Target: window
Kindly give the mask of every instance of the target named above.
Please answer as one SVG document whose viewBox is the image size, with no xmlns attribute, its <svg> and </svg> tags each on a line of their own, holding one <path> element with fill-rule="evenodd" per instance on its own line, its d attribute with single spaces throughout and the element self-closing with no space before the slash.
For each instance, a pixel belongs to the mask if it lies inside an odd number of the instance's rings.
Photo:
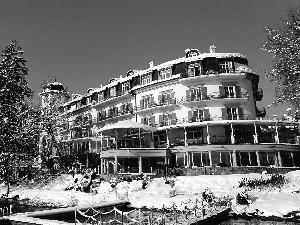
<svg viewBox="0 0 300 225">
<path fill-rule="evenodd" d="M 171 125 L 172 119 L 172 114 L 162 114 L 162 122 L 161 120 L 162 126 L 166 126 Z"/>
<path fill-rule="evenodd" d="M 202 122 L 203 120 L 203 110 L 195 109 L 197 110 L 193 110 L 193 121 L 191 122 Z"/>
<path fill-rule="evenodd" d="M 171 94 L 169 93 L 163 93 L 161 96 L 161 102 L 159 103 L 166 105 L 168 104 L 171 97 Z"/>
<path fill-rule="evenodd" d="M 236 120 L 240 119 L 238 117 L 238 109 L 236 108 L 227 108 L 228 120 Z"/>
<path fill-rule="evenodd" d="M 202 95 L 201 90 L 201 88 L 192 88 L 190 89 L 191 95 L 191 101 L 197 101 L 201 100 L 201 93 Z"/>
<path fill-rule="evenodd" d="M 235 88 L 234 86 L 226 86 L 225 88 L 224 86 L 225 94 L 225 98 L 234 98 L 236 97 Z"/>
<path fill-rule="evenodd" d="M 219 65 L 220 69 L 220 73 L 228 73 L 232 72 L 232 62 L 230 61 L 221 61 Z"/>
<path fill-rule="evenodd" d="M 200 63 L 193 63 L 195 64 L 190 64 L 188 67 L 188 77 L 192 77 L 199 76 L 201 72 L 201 70 Z"/>
<path fill-rule="evenodd" d="M 146 125 L 151 126 L 151 117 L 144 117 L 143 120 L 143 124 Z"/>
<path fill-rule="evenodd" d="M 98 95 L 98 102 L 100 102 L 104 100 L 104 93 L 102 92 L 101 91 Z"/>
<path fill-rule="evenodd" d="M 152 81 L 152 77 L 150 73 L 147 74 L 142 76 L 141 79 L 141 85 L 145 85 L 151 82 Z"/>
<path fill-rule="evenodd" d="M 187 139 L 200 139 L 202 137 L 201 132 L 202 131 L 187 131 Z"/>
<path fill-rule="evenodd" d="M 142 101 L 142 106 L 141 104 L 142 109 L 145 109 L 150 107 L 151 100 L 150 96 L 147 96 L 143 98 Z"/>
<path fill-rule="evenodd" d="M 110 97 L 116 97 L 116 87 L 112 87 L 108 90 L 110 91 L 109 94 L 110 92 Z"/>
<path fill-rule="evenodd" d="M 122 94 L 123 94 L 130 90 L 130 82 L 128 81 L 126 82 L 125 82 L 121 84 Z"/>
<path fill-rule="evenodd" d="M 159 80 L 167 79 L 167 78 L 171 77 L 171 68 L 169 67 L 164 69 L 163 69 L 159 71 Z"/>
</svg>

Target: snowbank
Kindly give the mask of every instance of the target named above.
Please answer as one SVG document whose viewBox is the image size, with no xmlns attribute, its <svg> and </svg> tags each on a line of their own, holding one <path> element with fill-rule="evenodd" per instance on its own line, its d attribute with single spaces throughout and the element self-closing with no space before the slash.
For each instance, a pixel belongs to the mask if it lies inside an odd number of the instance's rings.
<svg viewBox="0 0 300 225">
<path fill-rule="evenodd" d="M 60 206 L 83 205 L 98 203 L 102 201 L 111 201 L 117 198 L 128 199 L 134 207 L 153 207 L 160 208 L 164 205 L 169 207 L 174 204 L 179 205 L 183 202 L 194 201 L 201 198 L 202 193 L 207 187 L 211 190 L 215 196 L 219 197 L 224 196 L 231 196 L 233 199 L 241 189 L 238 186 L 243 177 L 249 179 L 260 178 L 268 175 L 254 174 L 213 175 L 193 176 L 182 176 L 175 179 L 175 188 L 177 195 L 173 197 L 168 196 L 171 188 L 170 184 L 165 184 L 164 178 L 155 178 L 150 181 L 146 189 L 142 189 L 142 180 L 134 180 L 130 183 L 126 182 L 122 182 L 117 184 L 116 188 L 112 188 L 109 182 L 101 183 L 97 190 L 98 194 L 86 193 L 75 191 L 67 191 L 63 190 L 74 180 L 71 176 L 65 175 L 59 178 L 50 184 L 41 189 L 28 189 L 19 187 L 11 192 L 11 196 L 19 195 L 21 199 L 28 198 L 37 203 L 42 203 Z M 257 211 L 259 215 L 266 216 L 273 216 L 282 217 L 293 211 L 300 211 L 300 195 L 299 191 L 300 183 L 300 170 L 289 172 L 285 176 L 289 182 L 280 189 L 257 191 L 251 191 L 249 194 L 252 200 L 252 204 L 244 210 L 251 212 Z M 0 187 L 0 192 L 4 193 L 4 187 Z"/>
</svg>

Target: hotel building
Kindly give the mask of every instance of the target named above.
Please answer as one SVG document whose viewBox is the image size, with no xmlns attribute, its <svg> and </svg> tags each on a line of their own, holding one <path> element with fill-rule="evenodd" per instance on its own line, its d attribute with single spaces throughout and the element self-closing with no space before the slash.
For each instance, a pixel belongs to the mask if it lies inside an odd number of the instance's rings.
<svg viewBox="0 0 300 225">
<path fill-rule="evenodd" d="M 259 81 L 259 75 L 255 74 L 249 66 L 246 57 L 238 53 L 216 53 L 216 47 L 211 45 L 208 53 L 201 53 L 196 49 L 186 49 L 184 56 L 180 58 L 157 65 L 151 62 L 148 69 L 140 70 L 129 70 L 126 75 L 110 79 L 109 83 L 98 88 L 90 88 L 85 95 L 72 95 L 72 100 L 64 103 L 61 107 L 61 116 L 65 119 L 65 123 L 60 129 L 60 135 L 64 144 L 64 152 L 68 155 L 76 155 L 84 163 L 95 157 L 99 159 L 99 168 L 102 173 L 114 173 L 120 171 L 134 173 L 147 172 L 154 172 L 165 165 L 177 167 L 194 167 L 227 165 L 232 166 L 261 166 L 300 167 L 299 123 L 290 118 L 265 120 L 266 112 L 264 108 L 257 108 L 257 101 L 262 101 L 263 91 L 258 87 Z M 129 120 L 157 128 L 155 132 L 144 130 L 140 132 L 130 129 L 117 137 L 97 132 L 101 128 L 124 120 Z"/>
</svg>

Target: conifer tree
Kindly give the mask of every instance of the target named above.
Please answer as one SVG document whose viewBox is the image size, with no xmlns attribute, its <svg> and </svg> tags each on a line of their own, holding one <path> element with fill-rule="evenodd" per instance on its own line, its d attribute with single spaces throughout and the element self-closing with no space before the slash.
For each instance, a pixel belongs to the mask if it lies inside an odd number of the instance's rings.
<svg viewBox="0 0 300 225">
<path fill-rule="evenodd" d="M 300 8 L 289 8 L 287 12 L 287 16 L 285 19 L 281 19 L 276 29 L 266 28 L 265 31 L 267 34 L 267 39 L 263 45 L 262 50 L 263 50 L 273 55 L 273 64 L 271 69 L 267 73 L 267 78 L 276 83 L 275 92 L 276 100 L 268 106 L 275 106 L 281 103 L 287 103 L 295 108 L 296 112 L 299 112 L 300 108 Z"/>
<path fill-rule="evenodd" d="M 28 75 L 28 69 L 25 65 L 25 61 L 22 56 L 24 52 L 17 41 L 12 41 L 2 53 L 2 59 L 0 63 L 0 162 L 2 173 L 7 180 L 9 185 L 9 171 L 12 166 L 20 160 L 24 160 L 29 155 L 37 154 L 30 151 L 37 150 L 38 132 L 38 128 L 36 122 L 38 111 L 35 110 L 30 103 L 33 93 L 29 87 L 26 79 Z"/>
</svg>

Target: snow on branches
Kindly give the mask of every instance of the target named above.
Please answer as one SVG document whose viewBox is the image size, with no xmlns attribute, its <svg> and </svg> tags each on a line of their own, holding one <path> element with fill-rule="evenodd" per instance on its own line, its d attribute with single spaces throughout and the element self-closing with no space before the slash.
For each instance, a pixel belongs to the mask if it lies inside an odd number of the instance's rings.
<svg viewBox="0 0 300 225">
<path fill-rule="evenodd" d="M 276 100 L 269 106 L 275 106 L 281 103 L 286 102 L 295 107 L 296 110 L 300 108 L 300 100 L 299 96 L 300 88 L 300 22 L 300 8 L 289 8 L 286 19 L 282 20 L 277 29 L 267 28 L 265 30 L 267 34 L 267 40 L 263 45 L 262 50 L 263 50 L 273 55 L 273 62 L 272 69 L 267 72 L 267 78 L 276 83 L 275 94 Z"/>
</svg>

